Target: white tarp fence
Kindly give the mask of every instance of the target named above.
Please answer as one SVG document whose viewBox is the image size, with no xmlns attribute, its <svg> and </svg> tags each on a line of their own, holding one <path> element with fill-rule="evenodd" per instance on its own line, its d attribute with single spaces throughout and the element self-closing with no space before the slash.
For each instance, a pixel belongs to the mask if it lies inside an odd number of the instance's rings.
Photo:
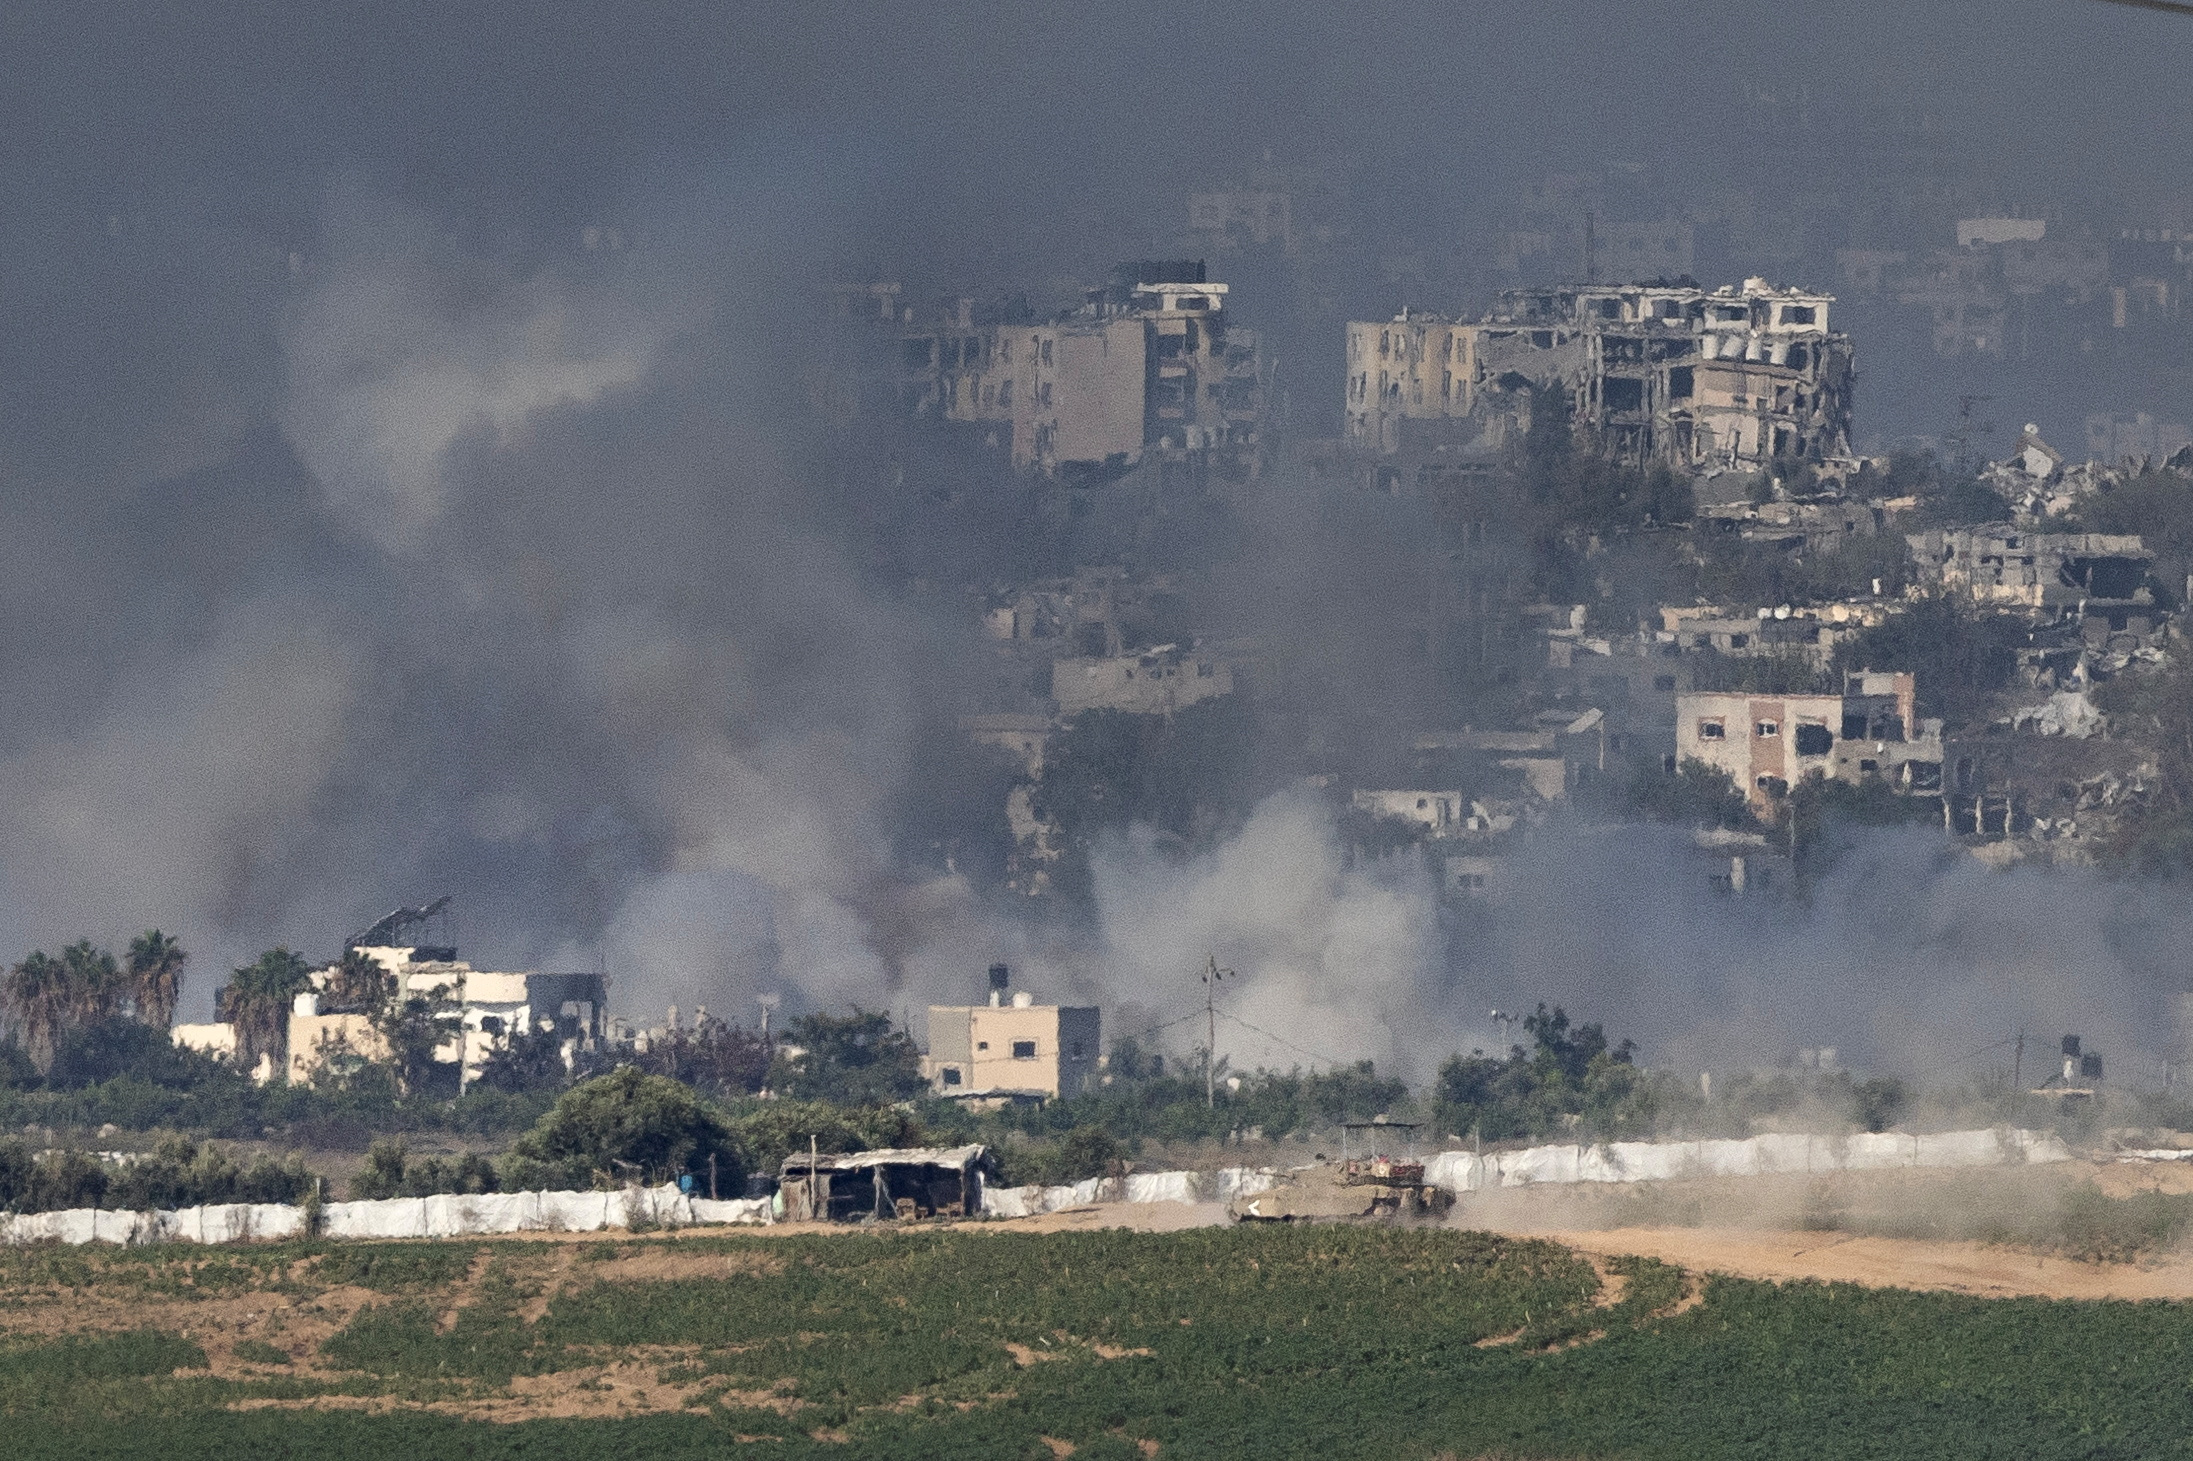
<svg viewBox="0 0 2193 1461">
<path fill-rule="evenodd" d="M 2012 1165 L 2070 1160 L 2071 1151 L 2055 1135 L 2008 1128 L 1927 1134 L 1869 1133 L 1846 1135 L 1771 1134 L 1744 1139 L 1558 1145 L 1479 1155 L 1464 1151 L 1443 1152 L 1425 1163 L 1430 1184 L 1455 1192 L 1550 1183 L 1613 1183 L 1707 1177 L 1905 1168 Z"/>
<path fill-rule="evenodd" d="M 1229 1168 L 1211 1172 L 1178 1171 L 1134 1174 L 1121 1178 L 1088 1179 L 1073 1185 L 983 1189 L 980 1212 L 991 1217 L 1028 1217 L 1095 1203 L 1200 1202 L 1226 1202 L 1238 1195 L 1252 1195 L 1269 1189 L 1278 1178 L 1266 1169 Z"/>
<path fill-rule="evenodd" d="M 606 1192 L 531 1192 L 390 1199 L 326 1204 L 322 1211 L 321 1234 L 338 1238 L 434 1238 L 533 1231 L 593 1231 L 651 1225 L 757 1224 L 769 1221 L 767 1199 L 715 1201 L 691 1197 L 671 1185 Z M 110 1242 L 124 1244 L 180 1241 L 216 1243 L 296 1237 L 306 1230 L 306 1214 L 302 1207 L 265 1204 L 233 1204 L 141 1213 L 80 1209 L 0 1218 L 0 1244 Z"/>
</svg>

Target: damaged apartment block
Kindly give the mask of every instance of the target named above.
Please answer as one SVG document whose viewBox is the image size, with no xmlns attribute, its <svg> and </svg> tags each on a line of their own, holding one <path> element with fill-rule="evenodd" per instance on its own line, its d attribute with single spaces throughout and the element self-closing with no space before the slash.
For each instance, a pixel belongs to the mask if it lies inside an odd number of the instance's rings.
<svg viewBox="0 0 2193 1461">
<path fill-rule="evenodd" d="M 970 298 L 941 321 L 926 321 L 900 305 L 897 286 L 870 286 L 887 349 L 890 384 L 880 392 L 901 414 L 959 425 L 986 446 L 1009 454 L 1014 467 L 1058 476 L 1121 473 L 1153 455 L 1222 456 L 1229 472 L 1253 471 L 1264 409 L 1265 383 L 1257 333 L 1229 320 L 1226 284 L 1210 281 L 1200 260 L 1148 260 L 1119 265 L 1106 285 L 1088 289 L 1081 307 L 1051 318 L 979 322 Z M 861 291 L 839 291 L 865 315 Z"/>
<path fill-rule="evenodd" d="M 1843 695 L 1686 692 L 1677 697 L 1676 752 L 1683 760 L 1696 759 L 1729 774 L 1756 810 L 1771 814 L 1790 789 L 1810 775 L 1857 784 L 1878 779 L 1901 792 L 1934 796 L 1942 792 L 1942 721 L 1915 721 L 1916 680 L 1913 674 L 1860 671 L 1848 674 Z"/>
<path fill-rule="evenodd" d="M 1689 471 L 1762 470 L 1779 463 L 1848 456 L 1852 407 L 1852 351 L 1848 337 L 1829 330 L 1830 295 L 1775 287 L 1756 277 L 1737 286 L 1576 286 L 1508 291 L 1490 315 L 1470 323 L 1406 312 L 1392 321 L 1350 323 L 1347 328 L 1346 434 L 1355 443 L 1388 453 L 1446 444 L 1497 448 L 1527 427 L 1533 400 L 1556 388 L 1567 395 L 1575 427 L 1613 458 Z"/>
</svg>

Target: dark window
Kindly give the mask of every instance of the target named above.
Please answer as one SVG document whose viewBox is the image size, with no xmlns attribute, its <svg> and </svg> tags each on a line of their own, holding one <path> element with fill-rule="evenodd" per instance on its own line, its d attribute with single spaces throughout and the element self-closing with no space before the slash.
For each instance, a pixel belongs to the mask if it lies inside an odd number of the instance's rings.
<svg viewBox="0 0 2193 1461">
<path fill-rule="evenodd" d="M 1866 738 L 1866 718 L 1863 711 L 1846 712 L 1843 718 L 1842 737 L 1846 740 L 1861 740 Z"/>
<path fill-rule="evenodd" d="M 1036 1058 L 1036 1042 L 1032 1040 L 1012 1041 L 1012 1057 L 1017 1060 L 1032 1060 Z"/>
<path fill-rule="evenodd" d="M 1720 720 L 1701 720 L 1698 725 L 1697 733 L 1700 740 L 1725 740 L 1725 726 Z"/>
<path fill-rule="evenodd" d="M 942 1071 L 942 1083 L 947 1086 L 956 1086 L 961 1084 L 962 1077 L 959 1069 L 955 1067 L 945 1067 Z"/>
<path fill-rule="evenodd" d="M 1610 378 L 1604 382 L 1604 400 L 1608 411 L 1639 411 L 1643 406 L 1643 384 L 1641 380 L 1622 378 Z"/>
<path fill-rule="evenodd" d="M 1689 367 L 1680 367 L 1669 370 L 1667 378 L 1668 384 L 1668 393 L 1670 400 L 1686 400 L 1691 398 L 1693 393 L 1693 369 Z"/>
<path fill-rule="evenodd" d="M 1828 726 L 1816 724 L 1801 724 L 1796 729 L 1794 738 L 1796 751 L 1801 756 L 1821 756 L 1829 753 L 1833 738 Z"/>
</svg>

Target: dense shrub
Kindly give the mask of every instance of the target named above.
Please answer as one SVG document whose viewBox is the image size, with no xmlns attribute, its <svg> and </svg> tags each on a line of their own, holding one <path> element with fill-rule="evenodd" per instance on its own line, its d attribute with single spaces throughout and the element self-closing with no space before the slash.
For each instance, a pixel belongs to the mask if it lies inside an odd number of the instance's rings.
<svg viewBox="0 0 2193 1461">
<path fill-rule="evenodd" d="M 705 1173 L 713 1154 L 720 1180 L 735 1187 L 744 1177 L 738 1149 L 725 1118 L 687 1085 L 627 1067 L 584 1083 L 565 1093 L 543 1119 L 512 1146 L 501 1179 L 512 1190 L 543 1188 L 585 1188 L 614 1185 L 628 1178 L 657 1183 L 684 1173 Z"/>
<path fill-rule="evenodd" d="M 402 1140 L 386 1139 L 372 1143 L 364 1169 L 350 1182 L 349 1195 L 353 1200 L 427 1196 L 443 1194 L 478 1194 L 499 1191 L 499 1177 L 490 1159 L 473 1152 L 450 1157 L 428 1156 L 412 1162 Z"/>
<path fill-rule="evenodd" d="M 317 1188 L 319 1182 L 296 1158 L 282 1163 L 263 1155 L 246 1168 L 211 1143 L 200 1146 L 180 1137 L 162 1142 L 152 1153 L 131 1160 L 107 1162 L 81 1150 L 33 1154 L 22 1141 L 0 1142 L 0 1207 L 20 1214 L 93 1207 L 137 1211 L 225 1203 L 295 1203 Z"/>
<path fill-rule="evenodd" d="M 927 1087 L 920 1073 L 920 1050 L 908 1032 L 895 1027 L 887 1013 L 855 1009 L 847 1017 L 818 1012 L 792 1021 L 786 1032 L 786 1044 L 800 1053 L 779 1053 L 770 1072 L 770 1085 L 780 1093 L 799 1099 L 854 1105 L 905 1100 L 922 1093 Z"/>
<path fill-rule="evenodd" d="M 1523 1022 L 1532 1047 L 1514 1046 L 1505 1058 L 1476 1053 L 1452 1057 L 1438 1071 L 1433 1104 L 1434 1121 L 1442 1132 L 1459 1135 L 1474 1132 L 1487 1141 L 1542 1136 L 1580 1128 L 1597 1137 L 1651 1133 L 1652 1083 L 1633 1065 L 1630 1041 L 1611 1047 L 1599 1023 L 1572 1026 L 1564 1009 L 1541 1006 Z"/>
</svg>

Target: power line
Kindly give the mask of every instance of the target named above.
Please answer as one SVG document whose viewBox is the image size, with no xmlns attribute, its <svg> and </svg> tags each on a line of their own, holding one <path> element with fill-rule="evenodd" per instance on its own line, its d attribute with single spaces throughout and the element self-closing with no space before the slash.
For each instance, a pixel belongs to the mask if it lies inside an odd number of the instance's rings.
<svg viewBox="0 0 2193 1461">
<path fill-rule="evenodd" d="M 2023 1032 L 1975 1049 L 1951 1060 L 1933 1063 L 1938 1070 L 1951 1068 L 1984 1054 L 2023 1042 Z"/>
<path fill-rule="evenodd" d="M 1294 1052 L 1335 1067 L 1341 1066 L 1348 1063 L 1320 1053 L 1306 1049 L 1225 1011 L 1217 1012 L 1234 1023 L 1275 1042 Z"/>
</svg>

